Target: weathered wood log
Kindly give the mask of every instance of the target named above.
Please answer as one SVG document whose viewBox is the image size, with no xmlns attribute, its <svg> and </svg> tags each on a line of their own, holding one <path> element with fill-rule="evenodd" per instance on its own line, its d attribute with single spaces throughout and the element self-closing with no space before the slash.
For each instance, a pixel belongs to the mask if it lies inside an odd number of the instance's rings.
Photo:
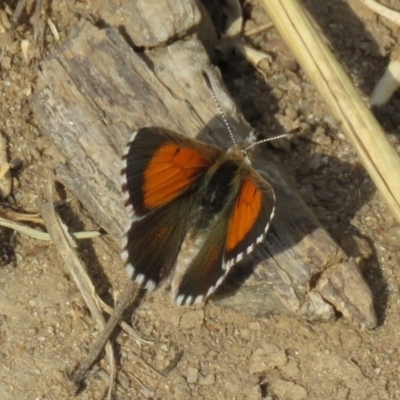
<svg viewBox="0 0 400 400">
<path fill-rule="evenodd" d="M 202 71 L 207 70 L 218 99 L 238 137 L 248 135 L 249 129 L 212 68 L 202 43 L 191 35 L 184 41 L 178 40 L 161 48 L 140 52 L 133 51 L 123 36 L 115 28 L 99 29 L 85 22 L 59 49 L 42 63 L 40 74 L 42 80 L 31 103 L 38 124 L 67 161 L 56 168 L 57 178 L 76 195 L 92 216 L 116 241 L 120 241 L 126 217 L 122 205 L 120 187 L 120 157 L 132 131 L 143 126 L 161 126 L 228 148 L 231 142 L 202 77 Z M 245 260 L 214 298 L 218 304 L 257 315 L 276 312 L 300 315 L 310 319 L 329 319 L 337 312 L 357 321 L 367 328 L 375 328 L 376 322 L 371 292 L 354 261 L 348 258 L 320 225 L 312 213 L 286 183 L 279 170 L 259 152 L 253 166 L 271 182 L 277 194 L 277 213 L 265 244 L 260 246 L 252 260 Z"/>
</svg>

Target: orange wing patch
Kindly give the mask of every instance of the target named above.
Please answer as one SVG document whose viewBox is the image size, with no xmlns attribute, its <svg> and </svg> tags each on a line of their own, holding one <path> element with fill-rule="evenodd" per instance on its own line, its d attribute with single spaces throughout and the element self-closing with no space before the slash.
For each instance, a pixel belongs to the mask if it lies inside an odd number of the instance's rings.
<svg viewBox="0 0 400 400">
<path fill-rule="evenodd" d="M 194 150 L 188 148 L 184 148 L 172 143 L 168 143 L 160 147 L 155 153 L 151 159 L 144 173 L 144 201 L 146 208 L 151 209 L 159 207 L 169 202 L 177 197 L 181 194 L 197 180 L 202 172 L 210 166 L 210 162 L 200 153 Z"/>
<path fill-rule="evenodd" d="M 254 226 L 262 207 L 262 195 L 260 191 L 251 180 L 246 179 L 243 183 L 235 205 L 228 232 L 226 247 L 228 251 L 232 251 L 245 237 Z"/>
</svg>

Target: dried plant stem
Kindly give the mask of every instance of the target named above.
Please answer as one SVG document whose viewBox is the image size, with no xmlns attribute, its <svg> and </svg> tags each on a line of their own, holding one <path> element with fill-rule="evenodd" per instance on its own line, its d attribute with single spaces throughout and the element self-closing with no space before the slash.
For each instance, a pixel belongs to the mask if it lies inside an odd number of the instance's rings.
<svg viewBox="0 0 400 400">
<path fill-rule="evenodd" d="M 86 357 L 72 375 L 73 382 L 79 387 L 86 377 L 90 369 L 97 360 L 105 347 L 110 367 L 109 377 L 110 381 L 107 399 L 111 399 L 116 373 L 114 357 L 111 344 L 109 343 L 109 339 L 115 328 L 119 323 L 128 334 L 132 335 L 139 344 L 142 342 L 152 343 L 143 339 L 134 329 L 122 322 L 122 314 L 131 303 L 137 292 L 136 290 L 137 286 L 132 280 L 128 280 L 118 300 L 116 308 L 112 309 L 102 302 L 102 300 L 96 295 L 95 290 L 85 269 L 81 263 L 74 249 L 73 239 L 69 235 L 56 214 L 52 202 L 52 195 L 51 191 L 52 177 L 50 175 L 44 189 L 44 200 L 39 204 L 40 212 L 51 239 L 56 244 L 58 252 L 74 279 L 92 315 L 101 331 L 96 342 L 92 345 L 91 349 Z M 148 364 L 138 356 L 132 355 L 140 363 L 160 377 L 165 377 L 163 374 Z M 111 315 L 106 324 L 100 309 L 103 308 Z"/>
<path fill-rule="evenodd" d="M 256 35 L 260 33 L 271 29 L 274 27 L 274 23 L 270 22 L 268 23 L 266 23 L 251 29 L 249 29 L 244 32 L 244 36 L 246 37 L 250 37 Z"/>
<path fill-rule="evenodd" d="M 14 14 L 13 14 L 11 22 L 11 27 L 7 33 L 0 41 L 0 62 L 3 57 L 5 52 L 6 47 L 9 43 L 10 42 L 16 26 L 24 8 L 27 0 L 19 0 L 17 3 Z"/>
<path fill-rule="evenodd" d="M 106 325 L 91 348 L 91 349 L 86 357 L 74 372 L 72 377 L 75 382 L 79 383 L 84 380 L 89 370 L 98 359 L 100 355 L 107 343 L 116 326 L 120 323 L 123 313 L 132 302 L 136 291 L 137 285 L 132 280 L 128 280 L 120 296 L 116 307 L 108 320 Z"/>
<path fill-rule="evenodd" d="M 385 133 L 359 94 L 348 76 L 333 55 L 316 28 L 315 24 L 298 0 L 259 0 L 273 21 L 276 27 L 315 87 L 318 91 L 339 123 L 347 137 L 354 147 L 360 160 L 396 218 L 400 222 L 400 159 L 386 137 Z"/>
<path fill-rule="evenodd" d="M 36 229 L 27 226 L 18 222 L 13 221 L 0 217 L 0 226 L 12 229 L 19 232 L 39 240 L 49 241 L 53 240 L 50 234 L 45 232 L 42 232 Z M 84 232 L 69 233 L 73 239 L 85 239 L 92 238 L 100 236 L 100 232 L 96 231 L 82 231 Z"/>
<path fill-rule="evenodd" d="M 400 12 L 391 9 L 381 4 L 374 0 L 360 0 L 363 4 L 369 8 L 374 12 L 400 26 Z"/>
<path fill-rule="evenodd" d="M 52 201 L 52 176 L 49 172 L 49 178 L 43 189 L 43 200 L 39 204 L 40 212 L 53 242 L 56 246 L 58 253 L 74 279 L 84 299 L 87 306 L 100 329 L 105 325 L 104 318 L 102 314 L 100 305 L 95 290 L 85 269 L 81 263 L 74 249 L 75 244 L 56 214 Z M 110 370 L 110 380 L 109 385 L 108 398 L 111 398 L 116 373 L 115 362 L 112 346 L 109 342 L 106 347 L 106 351 L 108 358 Z"/>
</svg>

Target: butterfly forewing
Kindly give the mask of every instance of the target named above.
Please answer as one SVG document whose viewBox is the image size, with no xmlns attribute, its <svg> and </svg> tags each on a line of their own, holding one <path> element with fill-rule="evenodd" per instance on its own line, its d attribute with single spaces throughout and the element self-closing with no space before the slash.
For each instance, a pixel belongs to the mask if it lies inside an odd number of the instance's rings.
<svg viewBox="0 0 400 400">
<path fill-rule="evenodd" d="M 190 139 L 163 128 L 153 127 L 149 128 L 143 128 L 136 132 L 128 145 L 127 150 L 123 158 L 122 181 L 122 190 L 127 194 L 126 205 L 129 210 L 132 205 L 135 215 L 143 215 L 152 210 L 167 204 L 184 193 L 189 188 L 201 179 L 210 166 L 221 153 L 220 149 Z"/>
<path fill-rule="evenodd" d="M 254 171 L 250 170 L 249 176 L 243 180 L 231 216 L 227 235 L 224 261 L 227 269 L 241 260 L 245 255 L 252 252 L 256 244 L 262 242 L 269 228 L 270 223 L 274 215 L 275 203 L 275 196 L 272 187 Z"/>
</svg>

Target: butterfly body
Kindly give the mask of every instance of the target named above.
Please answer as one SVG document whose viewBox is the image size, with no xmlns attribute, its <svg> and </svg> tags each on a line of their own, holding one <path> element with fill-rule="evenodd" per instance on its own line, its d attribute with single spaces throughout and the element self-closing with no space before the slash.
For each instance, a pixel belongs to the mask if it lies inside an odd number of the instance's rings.
<svg viewBox="0 0 400 400">
<path fill-rule="evenodd" d="M 246 153 L 235 147 L 227 151 L 158 127 L 141 128 L 133 135 L 123 159 L 122 178 L 122 188 L 126 195 L 125 204 L 130 218 L 126 230 L 122 255 L 128 274 L 150 292 L 173 274 L 172 291 L 178 305 L 198 303 L 204 300 L 221 284 L 231 267 L 254 249 L 254 245 L 263 240 L 274 212 L 275 197 L 272 187 L 252 169 Z"/>
</svg>

